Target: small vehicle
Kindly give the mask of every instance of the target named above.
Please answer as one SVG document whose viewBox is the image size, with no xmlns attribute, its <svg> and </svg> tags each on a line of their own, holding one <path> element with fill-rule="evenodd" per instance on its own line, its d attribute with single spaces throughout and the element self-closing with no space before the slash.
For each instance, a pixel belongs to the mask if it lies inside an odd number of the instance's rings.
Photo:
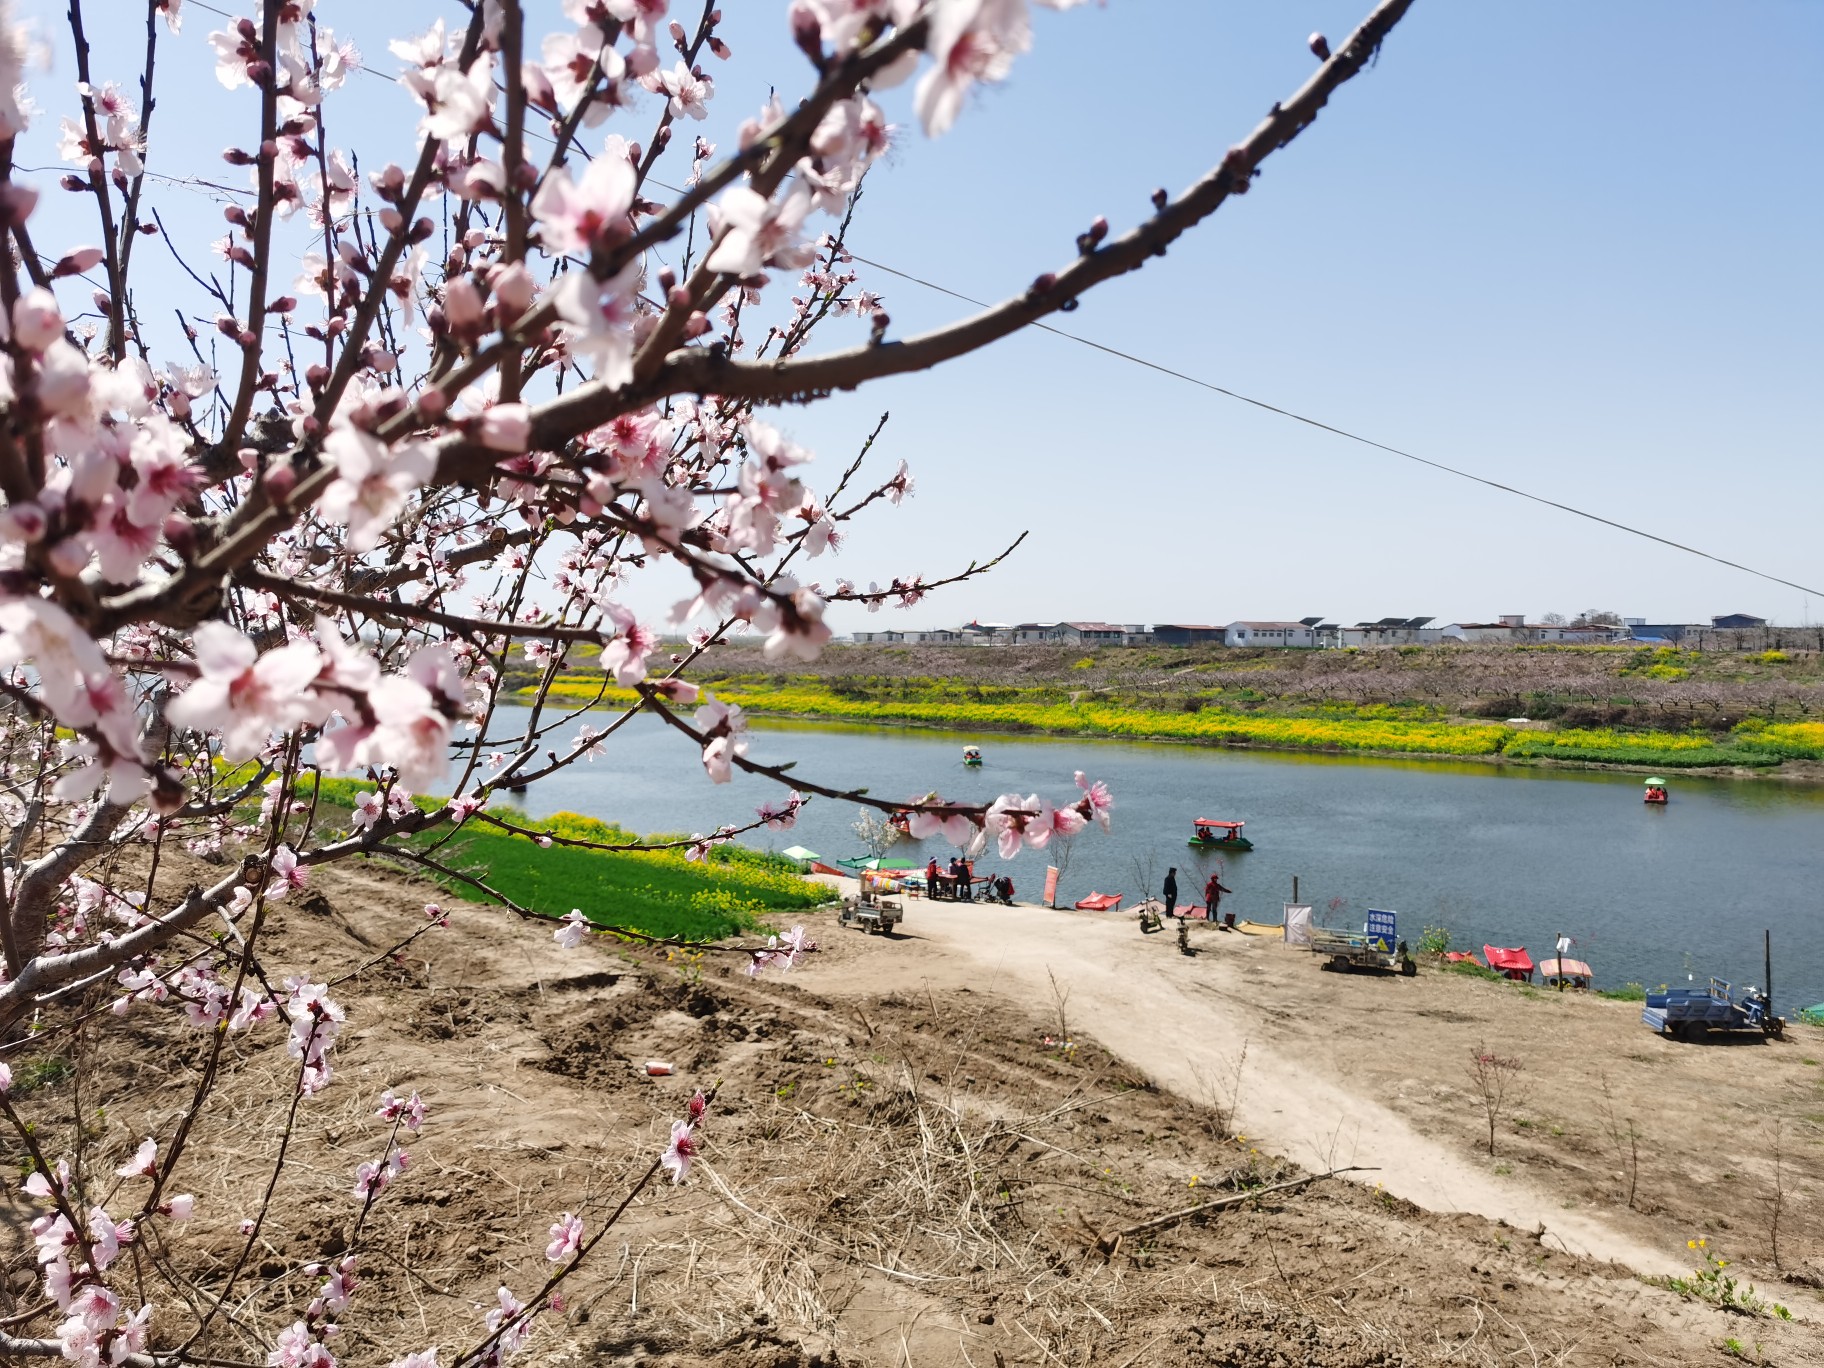
<svg viewBox="0 0 1824 1368">
<path fill-rule="evenodd" d="M 1667 785 L 1664 779 L 1656 777 L 1650 777 L 1645 780 L 1644 802 L 1651 805 L 1665 805 L 1669 802 Z"/>
<path fill-rule="evenodd" d="M 1309 928 L 1310 947 L 1314 953 L 1324 957 L 1319 969 L 1331 971 L 1348 971 L 1359 969 L 1396 972 L 1409 978 L 1417 974 L 1417 965 L 1410 955 L 1406 943 L 1397 939 L 1397 913 L 1370 910 L 1363 932 L 1342 931 L 1318 927 Z"/>
<path fill-rule="evenodd" d="M 904 919 L 903 903 L 901 899 L 865 889 L 858 897 L 846 900 L 838 918 L 842 925 L 858 928 L 870 934 L 893 935 L 896 925 Z"/>
<path fill-rule="evenodd" d="M 965 767 L 980 768 L 983 763 L 982 751 L 978 745 L 968 745 L 963 748 L 963 757 L 962 762 Z"/>
<path fill-rule="evenodd" d="M 1664 989 L 1648 994 L 1642 1012 L 1642 1023 L 1656 1032 L 1686 1042 L 1702 1042 L 1711 1031 L 1753 1031 L 1776 1038 L 1783 1037 L 1784 1019 L 1772 1015 L 1768 995 L 1753 987 L 1746 989 L 1738 1001 L 1729 983 L 1712 978 L 1707 988 Z"/>
<path fill-rule="evenodd" d="M 1194 822 L 1192 835 L 1186 843 L 1193 849 L 1225 852 L 1253 850 L 1253 843 L 1242 834 L 1243 822 L 1232 822 L 1198 817 Z"/>
</svg>

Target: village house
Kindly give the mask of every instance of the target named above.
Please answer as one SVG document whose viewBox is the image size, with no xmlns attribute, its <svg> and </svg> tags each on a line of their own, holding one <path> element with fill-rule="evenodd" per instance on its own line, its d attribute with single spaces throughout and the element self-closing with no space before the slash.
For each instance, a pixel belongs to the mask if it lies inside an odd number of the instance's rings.
<svg viewBox="0 0 1824 1368">
<path fill-rule="evenodd" d="M 1316 647 L 1315 623 L 1300 621 L 1238 621 L 1225 626 L 1223 639 L 1229 646 L 1312 648 Z"/>
<path fill-rule="evenodd" d="M 1220 626 L 1196 624 L 1161 624 L 1154 624 L 1152 631 L 1153 640 L 1162 645 L 1183 646 L 1198 644 L 1221 644 L 1224 640 L 1224 628 Z"/>
<path fill-rule="evenodd" d="M 1442 629 L 1442 638 L 1473 643 L 1538 643 L 1603 644 L 1628 635 L 1626 626 L 1550 624 L 1527 623 L 1523 614 L 1504 614 L 1495 622 L 1452 624 Z"/>
</svg>

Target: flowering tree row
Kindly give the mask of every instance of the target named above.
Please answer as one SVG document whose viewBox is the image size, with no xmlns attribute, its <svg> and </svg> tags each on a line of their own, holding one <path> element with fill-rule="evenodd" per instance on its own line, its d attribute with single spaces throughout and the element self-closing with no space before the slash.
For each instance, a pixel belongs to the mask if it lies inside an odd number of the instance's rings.
<svg viewBox="0 0 1824 1368">
<path fill-rule="evenodd" d="M 1334 54 L 1314 35 L 1315 73 L 1202 179 L 1118 236 L 1099 218 L 1013 299 L 935 331 L 901 340 L 844 246 L 860 185 L 896 136 L 879 99 L 905 81 L 925 134 L 945 133 L 978 83 L 1000 80 L 1031 43 L 1027 0 L 795 0 L 785 18 L 807 65 L 800 98 L 732 119 L 720 145 L 696 134 L 715 110 L 715 65 L 732 57 L 714 2 L 671 16 L 667 0 L 563 0 L 561 27 L 535 34 L 522 0 L 482 0 L 389 47 L 399 86 L 419 110 L 413 147 L 354 146 L 336 112 L 362 60 L 308 0 L 271 0 L 199 37 L 180 0 L 143 0 L 144 60 L 137 74 L 95 70 L 83 3 L 70 0 L 67 34 L 30 34 L 0 0 L 0 226 L 14 250 L 0 277 L 0 813 L 6 822 L 0 1060 L 31 1023 L 165 1011 L 206 1033 L 191 1106 L 106 1180 L 39 1145 L 40 1127 L 0 1062 L 0 1107 L 28 1154 L 43 1300 L 0 1330 L 0 1350 L 94 1364 L 211 1362 L 267 1207 L 245 1215 L 234 1272 L 205 1286 L 162 1256 L 117 1277 L 124 1250 L 177 1247 L 198 1203 L 180 1190 L 182 1160 L 209 1111 L 225 1040 L 265 1029 L 284 1039 L 296 1109 L 331 1083 L 343 1012 L 318 973 L 269 982 L 257 955 L 273 908 L 328 863 L 374 854 L 437 867 L 412 838 L 492 816 L 490 795 L 533 785 L 597 753 L 641 713 L 690 737 L 713 784 L 740 770 L 779 781 L 779 799 L 690 843 L 698 850 L 750 828 L 789 826 L 803 801 L 822 796 L 907 812 L 912 833 L 1012 853 L 1108 820 L 1109 794 L 1085 776 L 1061 795 L 892 801 L 840 789 L 751 757 L 743 715 L 689 681 L 691 666 L 731 630 L 761 634 L 772 656 L 809 659 L 828 638 L 827 604 L 906 605 L 985 566 L 867 586 L 810 577 L 866 511 L 900 504 L 913 487 L 907 467 L 865 478 L 867 450 L 821 483 L 773 409 L 966 356 L 1139 267 L 1236 193 L 1370 60 L 1410 0 L 1386 0 Z M 246 189 L 229 199 L 218 266 L 202 244 L 168 240 L 158 211 L 157 58 L 171 43 L 205 43 L 241 111 L 225 159 Z M 497 1363 L 518 1349 L 604 1231 L 564 1213 L 553 1223 L 546 1284 L 500 1295 L 454 1364 Z M 352 1247 L 309 1303 L 270 1329 L 268 1363 L 329 1368 L 361 1278 Z M 56 185 L 13 172 L 34 120 L 39 46 L 51 43 L 78 78 L 57 141 L 70 169 Z M 400 1143 L 425 1121 L 420 1098 L 388 1094 L 379 1105 L 391 1138 L 351 1179 L 354 1232 L 409 1160 Z M 575 653 L 642 700 L 599 728 L 582 728 L 545 690 Z M 142 315 L 138 282 L 154 249 L 181 268 L 194 293 L 175 346 Z M 631 611 L 629 585 L 667 565 L 695 585 L 665 624 Z M 93 205 L 93 245 L 48 242 L 39 200 L 55 193 Z M 646 1178 L 686 1175 L 710 1098 L 698 1098 Z M 508 659 L 543 672 L 526 709 L 500 713 Z M 742 951 L 755 968 L 790 966 L 806 947 L 800 931 Z M 322 774 L 365 777 L 352 812 L 319 802 Z M 565 946 L 615 917 L 599 907 L 556 927 Z M 180 861 L 209 874 L 174 897 L 158 871 Z M 859 340 L 812 354 L 812 333 L 853 327 Z M 661 653 L 664 625 L 690 633 L 689 650 Z"/>
</svg>

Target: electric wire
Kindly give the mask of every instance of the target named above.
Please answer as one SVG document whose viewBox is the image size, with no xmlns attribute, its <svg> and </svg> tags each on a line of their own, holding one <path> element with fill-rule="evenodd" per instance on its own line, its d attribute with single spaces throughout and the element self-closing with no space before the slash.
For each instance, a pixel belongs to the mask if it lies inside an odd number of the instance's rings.
<svg viewBox="0 0 1824 1368">
<path fill-rule="evenodd" d="M 1728 559 L 1629 524 L 1410 452 L 1281 406 L 1217 384 L 1055 326 L 1034 321 L 1030 327 L 1319 430 L 1489 488 L 1535 502 L 1807 594 L 1824 592 Z M 991 305 L 947 287 L 851 252 L 854 261 L 981 309 Z"/>
<path fill-rule="evenodd" d="M 1046 323 L 1034 321 L 1029 327 L 1289 420 L 1472 483 L 1539 504 L 1808 595 L 1824 595 L 1824 589 L 1814 588 L 1649 531 L 1546 496 L 1441 462 L 1244 393 Z M 946 286 L 850 251 L 848 255 L 858 263 L 980 309 L 992 305 Z M 192 188 L 199 184 L 231 195 L 246 196 L 246 192 L 194 178 L 186 178 Z M 230 19 L 230 14 L 200 0 L 193 0 L 193 6 Z M 357 71 L 389 82 L 393 79 L 363 64 Z M 556 141 L 528 128 L 525 136 L 554 145 Z M 677 188 L 648 177 L 655 186 L 678 194 Z M 147 175 L 179 184 L 180 179 L 148 171 Z"/>
</svg>

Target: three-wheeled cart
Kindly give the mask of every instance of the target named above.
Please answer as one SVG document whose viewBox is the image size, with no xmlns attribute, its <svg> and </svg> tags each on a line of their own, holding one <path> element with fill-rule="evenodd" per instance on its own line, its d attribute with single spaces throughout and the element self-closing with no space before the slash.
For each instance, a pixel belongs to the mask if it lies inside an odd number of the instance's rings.
<svg viewBox="0 0 1824 1368">
<path fill-rule="evenodd" d="M 891 934 L 904 915 L 902 898 L 868 890 L 845 901 L 838 918 L 843 925 L 861 929 L 870 934 Z"/>
<path fill-rule="evenodd" d="M 1729 983 L 1712 978 L 1707 988 L 1671 989 L 1648 993 L 1642 1013 L 1643 1024 L 1661 1034 L 1689 1042 L 1702 1041 L 1711 1031 L 1752 1031 L 1777 1038 L 1783 1036 L 1784 1019 L 1772 1015 L 1767 995 L 1752 987 L 1736 998 Z"/>
<path fill-rule="evenodd" d="M 1396 913 L 1370 910 L 1364 931 L 1358 932 L 1312 927 L 1309 932 L 1311 950 L 1321 957 L 1320 969 L 1334 971 L 1368 970 L 1396 972 L 1408 977 L 1416 975 L 1417 966 L 1410 956 L 1406 944 L 1398 940 Z"/>
</svg>

